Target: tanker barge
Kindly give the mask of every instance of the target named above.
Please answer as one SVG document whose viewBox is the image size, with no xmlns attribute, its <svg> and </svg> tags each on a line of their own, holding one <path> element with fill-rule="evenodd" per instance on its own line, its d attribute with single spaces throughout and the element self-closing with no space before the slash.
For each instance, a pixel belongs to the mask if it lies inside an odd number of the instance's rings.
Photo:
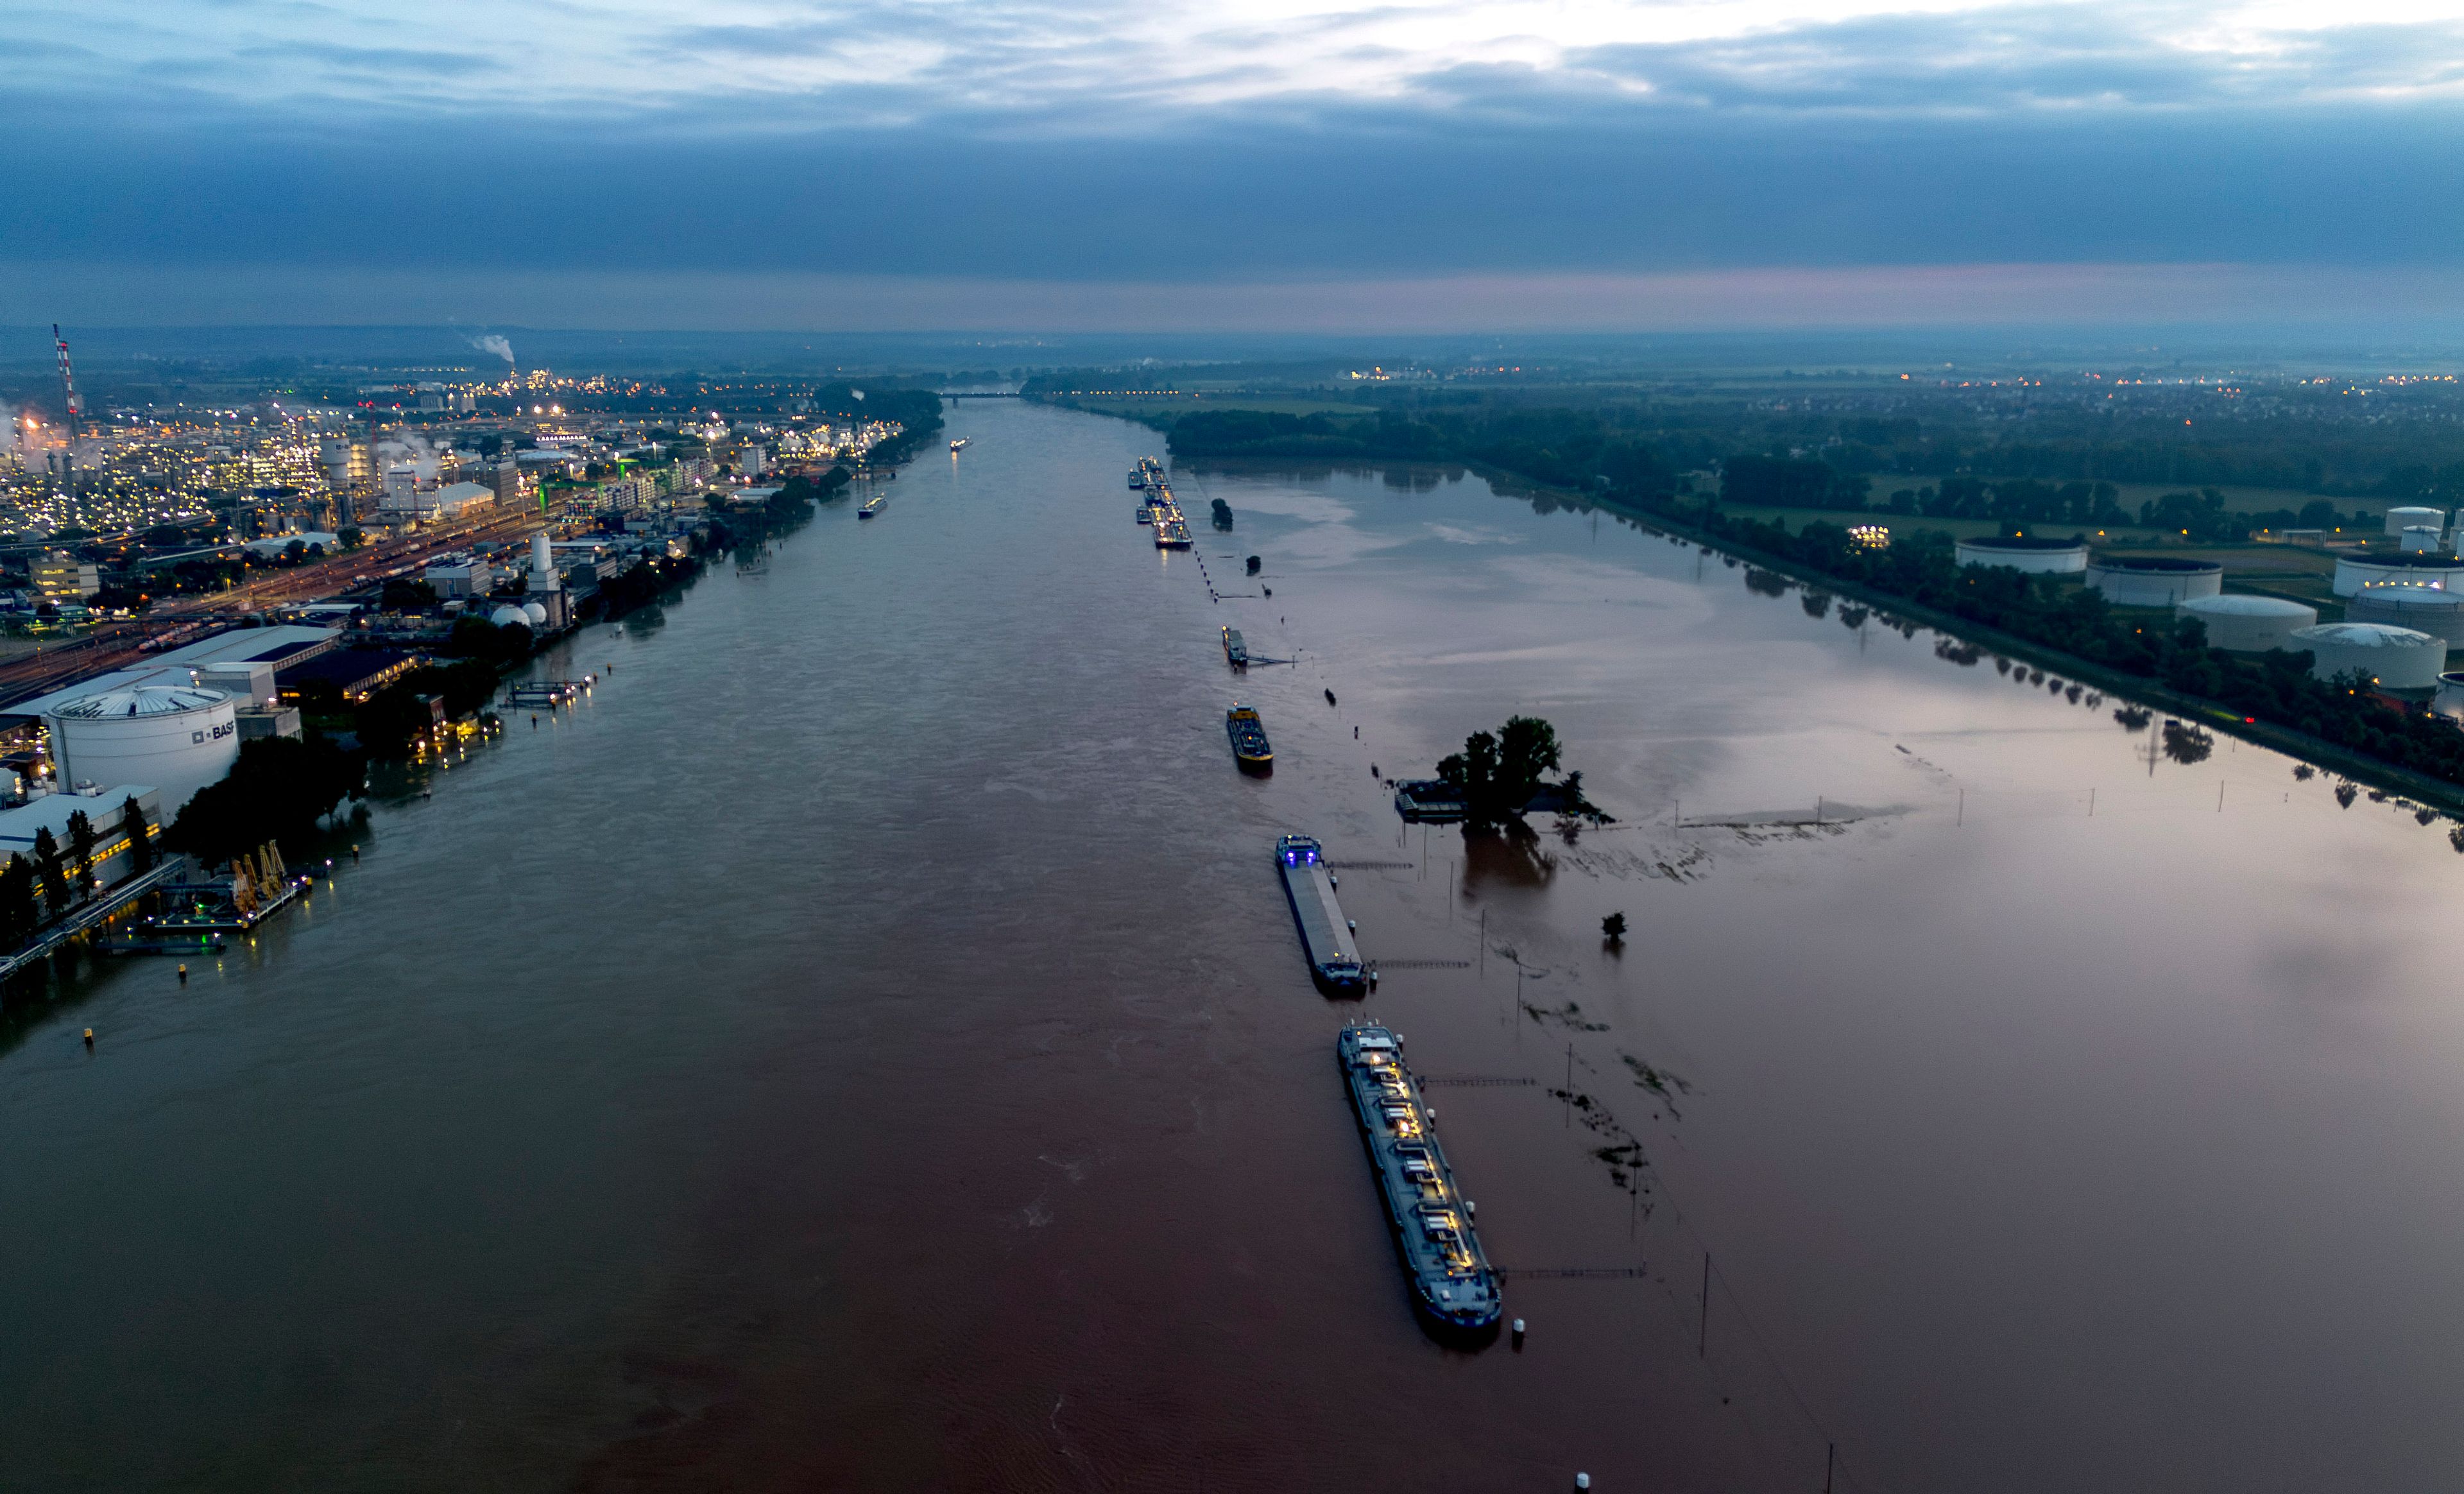
<svg viewBox="0 0 2464 1494">
<path fill-rule="evenodd" d="M 1334 879 L 1325 861 L 1321 845 L 1306 835 L 1283 835 L 1276 842 L 1277 862 L 1314 981 L 1330 995 L 1361 995 L 1366 989 L 1365 972 L 1348 924 L 1336 899 Z"/>
<path fill-rule="evenodd" d="M 1415 1307 L 1437 1329 L 1459 1335 L 1493 1334 L 1503 1314 L 1500 1281 L 1477 1240 L 1470 1203 L 1463 1199 L 1435 1133 L 1421 1089 L 1404 1064 L 1398 1039 L 1383 1025 L 1353 1025 L 1341 1032 L 1336 1049 L 1413 1293 Z"/>
</svg>

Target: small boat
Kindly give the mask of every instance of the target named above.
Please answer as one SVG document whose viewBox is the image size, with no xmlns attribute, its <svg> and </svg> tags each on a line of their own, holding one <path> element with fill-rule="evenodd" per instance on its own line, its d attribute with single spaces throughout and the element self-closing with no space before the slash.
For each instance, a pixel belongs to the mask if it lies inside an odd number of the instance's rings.
<svg viewBox="0 0 2464 1494">
<path fill-rule="evenodd" d="M 955 453 L 971 445 L 971 438 L 958 438 L 952 440 L 949 444 L 949 449 L 951 452 Z"/>
<path fill-rule="evenodd" d="M 1149 507 L 1141 506 L 1136 511 L 1136 523 L 1143 525 L 1151 524 L 1153 520 L 1153 513 Z"/>
<path fill-rule="evenodd" d="M 1144 490 L 1147 485 L 1146 473 L 1142 470 L 1131 472 L 1128 475 L 1128 487 L 1133 490 Z"/>
<path fill-rule="evenodd" d="M 1244 770 L 1264 772 L 1271 771 L 1273 753 L 1257 712 L 1235 702 L 1226 712 L 1226 730 L 1239 764 Z"/>
<path fill-rule="evenodd" d="M 1243 638 L 1240 631 L 1227 626 L 1222 629 L 1222 645 L 1229 665 L 1236 670 L 1245 669 L 1249 661 Z"/>
<path fill-rule="evenodd" d="M 888 502 L 885 494 L 872 497 L 859 508 L 856 516 L 861 519 L 869 519 L 874 517 Z"/>
</svg>

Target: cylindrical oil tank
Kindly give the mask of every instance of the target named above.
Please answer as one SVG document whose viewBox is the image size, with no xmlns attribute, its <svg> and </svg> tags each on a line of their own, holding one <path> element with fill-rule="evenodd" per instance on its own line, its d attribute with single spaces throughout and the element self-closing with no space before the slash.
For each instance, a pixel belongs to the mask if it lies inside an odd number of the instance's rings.
<svg viewBox="0 0 2464 1494">
<path fill-rule="evenodd" d="M 2439 675 L 2436 691 L 2431 703 L 2432 713 L 2464 722 L 2464 672 L 2444 672 Z"/>
<path fill-rule="evenodd" d="M 2399 537 L 2400 551 L 2409 554 L 2435 554 L 2441 547 L 2442 530 L 2431 526 L 2408 526 Z"/>
<path fill-rule="evenodd" d="M 2086 568 L 2086 584 L 2116 605 L 2145 606 L 2176 606 L 2185 602 L 2215 596 L 2221 592 L 2222 565 L 2215 561 L 2186 559 L 2144 557 L 2104 557 L 2092 560 Z"/>
<path fill-rule="evenodd" d="M 2294 648 L 2313 652 L 2312 674 L 2327 681 L 2359 671 L 2363 678 L 2387 689 L 2433 689 L 2446 662 L 2447 641 L 2409 628 L 2371 623 L 2342 623 L 2314 626 L 2297 630 L 2293 636 Z"/>
<path fill-rule="evenodd" d="M 2337 597 L 2351 598 L 2371 585 L 2409 585 L 2437 586 L 2453 590 L 2464 590 L 2464 558 L 2431 555 L 2381 555 L 2367 558 L 2339 557 L 2331 588 Z"/>
<path fill-rule="evenodd" d="M 2292 635 L 2298 629 L 2317 624 L 2318 609 L 2290 600 L 2242 594 L 2221 594 L 2180 603 L 2174 610 L 2178 618 L 2195 618 L 2204 624 L 2209 647 L 2237 651 L 2261 652 L 2275 648 L 2293 649 Z"/>
<path fill-rule="evenodd" d="M 2386 533 L 2390 536 L 2401 536 L 2405 529 L 2412 527 L 2429 527 L 2444 530 L 2447 516 L 2445 510 L 2412 506 L 2390 507 L 2386 514 Z"/>
<path fill-rule="evenodd" d="M 220 691 L 175 687 L 141 686 L 73 699 L 45 713 L 59 782 L 65 789 L 86 780 L 105 789 L 118 785 L 150 785 L 158 790 L 161 812 L 167 821 L 199 789 L 225 777 L 236 758 L 240 742 L 235 722 L 236 698 Z"/>
<path fill-rule="evenodd" d="M 2386 624 L 2424 632 L 2442 638 L 2453 647 L 2464 643 L 2464 592 L 2428 586 L 2379 585 L 2365 588 L 2346 604 L 2346 622 Z"/>
<path fill-rule="evenodd" d="M 1957 539 L 1954 553 L 1959 565 L 2006 566 L 2029 573 L 2074 574 L 2087 569 L 2087 550 L 2083 540 L 2025 538 L 1989 538 Z"/>
</svg>

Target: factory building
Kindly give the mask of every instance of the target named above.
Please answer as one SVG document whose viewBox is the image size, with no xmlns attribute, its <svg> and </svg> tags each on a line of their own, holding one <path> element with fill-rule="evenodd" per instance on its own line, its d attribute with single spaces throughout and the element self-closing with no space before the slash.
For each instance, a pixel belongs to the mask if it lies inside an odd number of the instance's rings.
<svg viewBox="0 0 2464 1494">
<path fill-rule="evenodd" d="M 2085 542 L 2076 539 L 2015 538 L 1959 538 L 1955 547 L 1956 562 L 1961 565 L 2003 566 L 2033 574 L 2077 574 L 2087 569 L 2088 554 Z"/>
<path fill-rule="evenodd" d="M 66 551 L 55 551 L 31 565 L 32 588 L 42 601 L 56 604 L 80 604 L 100 589 L 99 570 L 96 564 L 77 560 Z"/>
<path fill-rule="evenodd" d="M 2241 652 L 2262 652 L 2272 649 L 2294 649 L 2293 633 L 2319 622 L 2317 608 L 2287 600 L 2242 594 L 2220 594 L 2179 603 L 2175 608 L 2176 618 L 2199 620 L 2204 626 L 2209 647 Z"/>
<path fill-rule="evenodd" d="M 2177 558 L 2106 557 L 2094 560 L 2086 568 L 2086 584 L 2115 605 L 2175 607 L 2186 602 L 2216 596 L 2221 592 L 2223 569 L 2219 562 Z"/>
<path fill-rule="evenodd" d="M 2313 652 L 2312 675 L 2329 681 L 2358 672 L 2363 679 L 2389 690 L 2429 690 L 2436 688 L 2448 655 L 2446 640 L 2408 628 L 2371 623 L 2340 623 L 2300 628 L 2293 635 L 2296 648 Z"/>
</svg>

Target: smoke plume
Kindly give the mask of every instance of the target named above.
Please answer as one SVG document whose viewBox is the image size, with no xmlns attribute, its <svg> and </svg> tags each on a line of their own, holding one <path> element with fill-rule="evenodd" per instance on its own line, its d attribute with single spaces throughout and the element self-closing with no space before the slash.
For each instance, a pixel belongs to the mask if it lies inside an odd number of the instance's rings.
<svg viewBox="0 0 2464 1494">
<path fill-rule="evenodd" d="M 508 340 L 500 335 L 490 334 L 470 339 L 471 345 L 481 351 L 492 353 L 503 359 L 511 368 L 516 363 L 514 352 Z"/>
</svg>

